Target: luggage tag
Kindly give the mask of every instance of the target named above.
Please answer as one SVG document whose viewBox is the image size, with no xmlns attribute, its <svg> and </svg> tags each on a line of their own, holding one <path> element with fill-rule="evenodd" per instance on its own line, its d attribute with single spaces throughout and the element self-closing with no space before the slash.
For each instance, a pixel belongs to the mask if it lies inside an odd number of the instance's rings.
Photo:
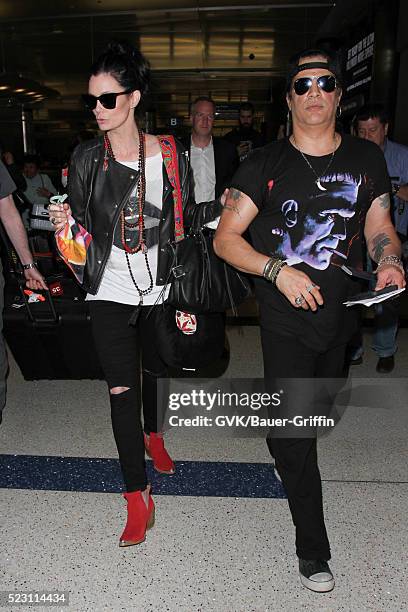
<svg viewBox="0 0 408 612">
<path fill-rule="evenodd" d="M 31 290 L 25 289 L 24 292 L 28 299 L 27 298 L 28 303 L 43 302 L 45 302 L 46 298 L 41 294 L 35 292 Z"/>
<path fill-rule="evenodd" d="M 58 281 L 56 281 L 52 283 L 49 283 L 49 290 L 51 293 L 53 297 L 62 296 L 64 293 L 62 284 Z"/>
<path fill-rule="evenodd" d="M 176 310 L 175 317 L 177 327 L 182 333 L 186 335 L 190 335 L 194 334 L 197 330 L 197 319 L 194 314 L 188 313 L 178 310 Z"/>
</svg>

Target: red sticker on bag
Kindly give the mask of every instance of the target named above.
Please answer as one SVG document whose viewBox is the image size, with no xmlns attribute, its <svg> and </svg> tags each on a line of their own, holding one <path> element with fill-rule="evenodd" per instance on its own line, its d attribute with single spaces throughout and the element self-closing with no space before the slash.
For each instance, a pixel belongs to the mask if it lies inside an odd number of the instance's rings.
<svg viewBox="0 0 408 612">
<path fill-rule="evenodd" d="M 195 333 L 197 329 L 197 320 L 195 315 L 177 310 L 175 316 L 176 320 L 176 324 L 178 328 L 182 333 L 187 335 L 191 335 Z"/>
</svg>

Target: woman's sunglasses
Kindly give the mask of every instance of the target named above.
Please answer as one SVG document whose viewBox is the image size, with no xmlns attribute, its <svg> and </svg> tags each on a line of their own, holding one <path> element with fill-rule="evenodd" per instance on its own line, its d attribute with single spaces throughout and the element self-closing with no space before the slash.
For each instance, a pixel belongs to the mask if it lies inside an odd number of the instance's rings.
<svg viewBox="0 0 408 612">
<path fill-rule="evenodd" d="M 132 92 L 132 90 L 126 90 L 126 91 L 110 93 L 105 93 L 98 97 L 90 94 L 82 94 L 82 99 L 86 108 L 90 110 L 94 110 L 97 105 L 98 100 L 102 106 L 106 109 L 113 110 L 116 106 L 116 100 L 118 96 L 128 94 Z"/>
<path fill-rule="evenodd" d="M 313 80 L 316 80 L 319 88 L 320 89 L 327 93 L 333 92 L 336 88 L 336 78 L 331 75 L 318 76 L 308 77 L 301 77 L 294 81 L 293 88 L 297 95 L 301 96 L 308 92 L 312 86 Z"/>
</svg>

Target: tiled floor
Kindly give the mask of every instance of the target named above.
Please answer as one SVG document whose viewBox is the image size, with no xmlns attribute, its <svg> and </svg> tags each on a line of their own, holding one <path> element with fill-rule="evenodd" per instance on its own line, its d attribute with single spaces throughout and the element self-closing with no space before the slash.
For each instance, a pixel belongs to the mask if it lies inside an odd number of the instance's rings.
<svg viewBox="0 0 408 612">
<path fill-rule="evenodd" d="M 0 571 L 2 590 L 62 590 L 70 592 L 69 607 L 31 608 L 37 610 L 169 612 L 323 612 L 399 612 L 408 609 L 407 566 L 407 444 L 408 422 L 407 400 L 408 330 L 401 329 L 395 370 L 392 375 L 378 375 L 375 371 L 376 359 L 369 347 L 369 331 L 365 334 L 366 350 L 363 364 L 353 368 L 351 388 L 340 393 L 339 407 L 345 414 L 336 429 L 318 441 L 328 530 L 331 538 L 336 586 L 332 594 L 316 595 L 300 586 L 293 547 L 294 534 L 284 494 L 268 465 L 269 456 L 263 439 L 212 438 L 206 431 L 196 429 L 188 437 L 173 429 L 168 435 L 168 447 L 180 466 L 178 477 L 156 477 L 156 523 L 143 545 L 121 550 L 116 544 L 125 520 L 125 504 L 118 493 L 96 491 L 119 490 L 117 461 L 95 461 L 117 458 L 109 421 L 109 411 L 104 382 L 92 381 L 25 381 L 13 362 L 9 381 L 8 402 L 0 432 L 0 485 L 1 545 L 3 562 Z M 223 377 L 258 377 L 262 375 L 258 327 L 230 328 L 231 362 Z"/>
</svg>

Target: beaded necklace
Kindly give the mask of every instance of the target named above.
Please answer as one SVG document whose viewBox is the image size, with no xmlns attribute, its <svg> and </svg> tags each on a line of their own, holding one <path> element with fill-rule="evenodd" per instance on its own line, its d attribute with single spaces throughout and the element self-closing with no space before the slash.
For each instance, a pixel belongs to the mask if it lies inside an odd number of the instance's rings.
<svg viewBox="0 0 408 612">
<path fill-rule="evenodd" d="M 143 297 L 151 293 L 154 284 L 151 270 L 148 258 L 148 250 L 145 239 L 144 207 L 145 203 L 146 187 L 146 178 L 145 171 L 146 167 L 145 146 L 145 136 L 138 126 L 139 144 L 139 175 L 137 184 L 138 217 L 136 223 L 131 223 L 126 220 L 125 208 L 128 208 L 131 214 L 130 198 L 128 203 L 121 212 L 120 216 L 121 230 L 121 241 L 125 252 L 126 260 L 130 276 L 140 298 L 138 308 L 143 305 Z M 129 254 L 134 254 L 140 251 L 144 256 L 149 278 L 149 286 L 142 290 L 137 284 L 132 271 L 129 258 Z M 107 132 L 104 135 L 104 154 L 103 169 L 106 173 L 108 169 L 109 159 L 115 160 L 115 158 Z M 136 247 L 129 247 L 126 242 L 126 229 L 130 230 L 138 227 L 138 241 Z"/>
</svg>

